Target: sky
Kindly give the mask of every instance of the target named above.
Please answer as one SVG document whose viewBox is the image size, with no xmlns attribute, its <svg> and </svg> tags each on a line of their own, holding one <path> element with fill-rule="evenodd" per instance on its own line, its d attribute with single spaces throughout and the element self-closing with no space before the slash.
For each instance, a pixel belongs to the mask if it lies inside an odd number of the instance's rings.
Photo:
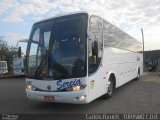
<svg viewBox="0 0 160 120">
<path fill-rule="evenodd" d="M 142 41 L 141 28 L 143 28 L 144 34 L 145 46 L 145 50 L 153 50 L 160 49 L 160 0 L 0 0 L 0 36 L 4 36 L 9 45 L 16 46 L 16 42 L 21 39 L 28 39 L 33 23 L 46 18 L 54 17 L 55 15 L 73 12 L 86 11 L 91 11 L 97 13 L 101 13 L 108 21 L 132 36 L 138 40 L 138 41 Z"/>
</svg>

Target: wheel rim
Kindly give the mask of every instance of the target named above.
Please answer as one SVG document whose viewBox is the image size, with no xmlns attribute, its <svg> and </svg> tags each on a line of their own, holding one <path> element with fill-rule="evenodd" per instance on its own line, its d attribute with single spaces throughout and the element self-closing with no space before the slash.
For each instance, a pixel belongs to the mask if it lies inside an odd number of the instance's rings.
<svg viewBox="0 0 160 120">
<path fill-rule="evenodd" d="M 113 92 L 113 84 L 112 80 L 110 80 L 108 86 L 108 93 L 110 96 Z"/>
</svg>

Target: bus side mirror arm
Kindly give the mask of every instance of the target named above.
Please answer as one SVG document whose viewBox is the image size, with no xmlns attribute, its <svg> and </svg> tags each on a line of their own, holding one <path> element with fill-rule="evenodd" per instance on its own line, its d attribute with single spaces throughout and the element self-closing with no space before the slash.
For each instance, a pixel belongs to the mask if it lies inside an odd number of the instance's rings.
<svg viewBox="0 0 160 120">
<path fill-rule="evenodd" d="M 22 40 L 18 40 L 16 46 L 17 47 L 19 46 L 17 45 L 21 42 L 28 42 L 30 40 L 26 39 L 20 39 Z"/>
<path fill-rule="evenodd" d="M 18 57 L 21 57 L 22 52 L 21 51 L 21 47 L 18 47 Z"/>
</svg>

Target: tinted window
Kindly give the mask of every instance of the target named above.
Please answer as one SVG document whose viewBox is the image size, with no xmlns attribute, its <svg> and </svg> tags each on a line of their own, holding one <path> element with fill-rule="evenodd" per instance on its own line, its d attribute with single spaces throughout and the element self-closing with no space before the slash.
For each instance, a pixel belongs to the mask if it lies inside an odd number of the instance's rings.
<svg viewBox="0 0 160 120">
<path fill-rule="evenodd" d="M 44 34 L 44 45 L 47 49 L 49 47 L 49 43 L 51 35 L 51 31 L 45 31 Z"/>
<path fill-rule="evenodd" d="M 53 79 L 51 80 L 58 79 L 65 79 L 72 78 L 83 77 L 87 75 L 87 66 L 86 61 L 87 57 L 86 53 L 87 49 L 86 45 L 87 29 L 88 15 L 86 14 L 81 13 L 79 14 L 69 15 L 50 19 L 45 21 L 40 22 L 35 24 L 32 31 L 28 46 L 27 57 L 27 77 L 33 78 L 36 79 L 41 79 L 49 77 Z"/>
<path fill-rule="evenodd" d="M 135 52 L 140 52 L 142 51 L 142 47 L 141 43 L 136 40 L 116 27 L 109 23 L 105 21 L 104 20 L 104 25 L 103 23 L 104 29 L 103 34 L 104 42 L 104 46 L 108 47 L 112 47 L 121 49 Z"/>
<path fill-rule="evenodd" d="M 89 60 L 88 64 L 89 62 L 89 74 L 90 74 L 96 71 L 98 68 L 100 64 L 102 56 L 103 48 L 103 36 L 102 38 L 103 30 L 103 25 L 102 27 L 103 22 L 101 18 L 100 20 L 100 18 L 95 16 L 91 16 L 89 24 L 89 30 L 94 36 L 94 40 L 90 41 L 88 41 L 88 46 L 89 54 L 88 58 Z"/>
<path fill-rule="evenodd" d="M 61 19 L 55 23 L 55 31 L 53 37 L 54 40 L 52 44 L 51 45 L 52 52 L 52 56 L 51 60 L 55 62 L 50 62 L 50 68 L 54 68 L 53 72 L 51 73 L 54 73 L 49 75 L 57 78 L 64 77 L 64 78 L 69 77 L 71 78 L 76 77 L 82 77 L 86 75 L 86 42 L 87 20 L 86 16 L 76 16 L 72 17 Z"/>
</svg>

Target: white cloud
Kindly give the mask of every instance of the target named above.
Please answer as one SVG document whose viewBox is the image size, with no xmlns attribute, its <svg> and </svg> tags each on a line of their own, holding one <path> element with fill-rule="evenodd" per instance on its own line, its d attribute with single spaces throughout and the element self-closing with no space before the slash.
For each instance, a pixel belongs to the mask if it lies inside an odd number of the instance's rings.
<svg viewBox="0 0 160 120">
<path fill-rule="evenodd" d="M 17 45 L 17 42 L 22 39 L 28 39 L 28 36 L 27 35 L 23 35 L 16 33 L 15 33 L 11 32 L 13 33 L 9 32 L 5 34 L 5 40 L 7 41 L 8 45 L 11 45 L 15 47 L 17 47 L 22 46 L 21 47 L 21 49 L 24 54 L 26 54 L 27 43 L 22 43 L 22 42 L 18 44 L 18 46 Z"/>
<path fill-rule="evenodd" d="M 22 1 L 18 0 L 20 1 L 16 1 L 17 3 L 15 7 L 13 3 L 12 3 L 13 5 L 6 8 L 4 8 L 6 9 L 2 11 L 3 13 L 8 10 L 9 11 L 10 11 L 8 15 L 4 18 L 3 19 L 2 21 L 7 22 L 21 22 L 25 21 L 23 19 L 24 16 L 31 15 L 36 16 L 43 15 L 48 12 L 49 12 L 49 10 L 53 8 L 55 5 L 52 4 L 45 0 L 44 1 L 38 0 L 30 1 L 32 0 L 20 0 Z M 8 1 L 3 2 L 5 1 L 2 2 L 4 3 L 0 6 L 3 6 L 3 4 L 11 4 L 11 1 L 8 0 Z"/>
<path fill-rule="evenodd" d="M 0 15 L 4 14 L 5 12 L 5 18 L 4 16 L 3 21 L 8 22 L 23 22 L 25 16 L 31 17 L 39 20 L 41 18 L 45 17 L 49 17 L 62 13 L 81 11 L 86 11 L 84 10 L 92 11 L 103 14 L 107 20 L 124 30 L 125 30 L 136 38 L 140 40 L 141 38 L 140 28 L 143 28 L 145 33 L 146 45 L 147 45 L 146 49 L 158 49 L 158 46 L 160 46 L 160 36 L 158 33 L 160 30 L 160 17 L 159 10 L 160 12 L 160 0 L 106 0 L 53 0 L 55 1 L 47 0 L 12 0 L 13 2 L 9 0 L 3 0 L 0 4 L 1 9 L 0 10 Z"/>
<path fill-rule="evenodd" d="M 11 15 L 6 17 L 1 21 L 6 22 L 10 22 L 8 23 L 13 22 L 23 22 L 23 20 L 20 16 L 16 15 Z"/>
<path fill-rule="evenodd" d="M 12 2 L 9 0 L 2 0 L 0 3 L 0 15 L 1 15 L 7 10 L 12 9 L 19 5 L 19 2 L 15 0 L 12 0 Z"/>
<path fill-rule="evenodd" d="M 160 49 L 160 37 L 159 30 L 160 32 L 159 26 L 153 26 L 151 29 L 150 27 L 144 31 L 144 35 L 145 39 L 144 38 L 145 42 L 145 49 L 151 50 L 156 49 Z"/>
<path fill-rule="evenodd" d="M 144 23 L 155 22 L 159 22 L 160 17 L 159 13 L 160 9 L 160 0 L 154 0 L 154 2 L 149 0 L 111 0 L 113 1 L 107 0 L 57 0 L 53 1 L 43 0 L 18 0 L 14 0 L 16 4 L 12 4 L 9 0 L 3 0 L 3 1 L 0 5 L 2 7 L 4 6 L 6 10 L 10 10 L 10 15 L 9 13 L 6 17 L 11 19 L 13 17 L 14 19 L 10 21 L 12 22 L 15 20 L 15 16 L 20 21 L 22 21 L 23 17 L 23 16 L 28 15 L 39 16 L 48 15 L 52 15 L 49 13 L 55 13 L 54 11 L 56 11 L 56 13 L 68 12 L 73 12 L 83 10 L 89 10 L 94 11 L 100 13 L 104 13 L 108 19 L 116 21 L 126 21 L 124 22 L 129 21 L 137 23 L 138 22 Z M 6 7 L 7 4 L 8 7 Z"/>
</svg>

